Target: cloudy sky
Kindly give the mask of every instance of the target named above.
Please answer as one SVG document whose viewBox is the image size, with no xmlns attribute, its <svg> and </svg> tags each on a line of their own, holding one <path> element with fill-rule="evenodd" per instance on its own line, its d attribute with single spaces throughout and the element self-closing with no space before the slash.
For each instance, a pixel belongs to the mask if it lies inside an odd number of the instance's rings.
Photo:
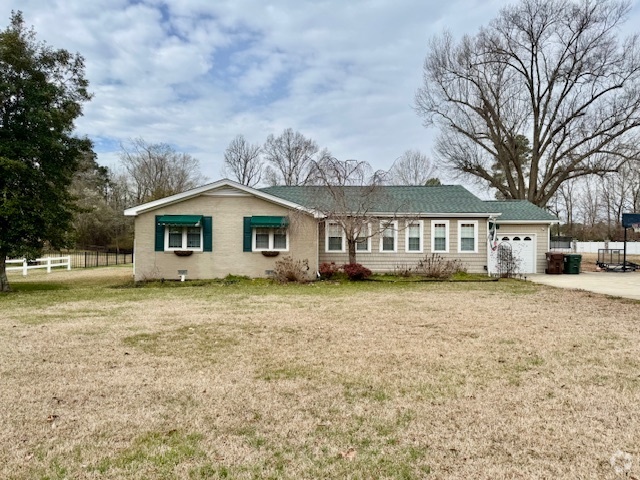
<svg viewBox="0 0 640 480">
<path fill-rule="evenodd" d="M 435 132 L 425 129 L 413 109 L 414 93 L 421 83 L 422 65 L 430 38 L 448 29 L 456 36 L 474 32 L 496 15 L 507 0 L 313 0 L 3 0 L 0 9 L 6 27 L 12 10 L 22 10 L 27 25 L 33 25 L 39 38 L 52 46 L 78 52 L 85 57 L 86 71 L 94 97 L 77 123 L 78 133 L 92 138 L 101 163 L 116 168 L 119 143 L 138 136 L 151 143 L 164 142 L 199 159 L 203 173 L 211 180 L 219 179 L 224 151 L 232 137 L 242 133 L 250 142 L 263 143 L 267 136 L 291 127 L 328 148 L 337 158 L 367 160 L 376 168 L 388 168 L 406 149 L 419 149 L 429 154 Z M 638 24 L 640 7 L 635 6 L 629 25 Z"/>
</svg>

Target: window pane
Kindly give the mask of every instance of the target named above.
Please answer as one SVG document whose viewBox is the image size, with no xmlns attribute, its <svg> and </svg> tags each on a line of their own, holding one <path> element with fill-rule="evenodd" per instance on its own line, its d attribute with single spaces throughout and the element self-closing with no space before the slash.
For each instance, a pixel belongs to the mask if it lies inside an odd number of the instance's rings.
<svg viewBox="0 0 640 480">
<path fill-rule="evenodd" d="M 461 250 L 464 251 L 475 251 L 474 238 L 462 238 L 461 241 Z"/>
<path fill-rule="evenodd" d="M 369 250 L 368 245 L 369 238 L 358 238 L 356 242 L 356 250 L 359 251 L 367 251 Z"/>
<path fill-rule="evenodd" d="M 200 241 L 201 237 L 200 232 L 201 231 L 199 227 L 189 227 L 187 230 L 187 248 L 200 248 Z"/>
<path fill-rule="evenodd" d="M 461 251 L 475 251 L 475 224 L 462 224 L 460 229 L 461 233 Z"/>
<path fill-rule="evenodd" d="M 169 248 L 182 248 L 182 228 L 170 227 L 169 232 Z"/>
<path fill-rule="evenodd" d="M 467 238 L 474 237 L 474 229 L 475 225 L 473 224 L 462 224 L 461 227 L 461 234 L 462 238 Z"/>
<path fill-rule="evenodd" d="M 342 235 L 342 227 L 338 224 L 333 223 L 328 225 L 328 236 L 331 237 L 341 237 Z"/>
<path fill-rule="evenodd" d="M 286 232 L 280 231 L 281 230 L 276 230 L 274 234 L 274 249 L 282 249 L 282 250 L 286 249 Z"/>
<path fill-rule="evenodd" d="M 261 228 L 257 228 L 255 231 L 255 245 L 256 249 L 269 249 L 269 229 Z"/>
<path fill-rule="evenodd" d="M 328 242 L 328 250 L 333 251 L 341 251 L 342 249 L 342 238 L 341 236 L 339 237 L 329 237 Z"/>
<path fill-rule="evenodd" d="M 382 227 L 384 228 L 382 235 L 382 251 L 395 251 L 395 231 L 393 223 L 388 223 Z"/>
<path fill-rule="evenodd" d="M 408 251 L 420 251 L 420 224 L 411 224 L 408 229 Z"/>
<path fill-rule="evenodd" d="M 434 224 L 434 251 L 447 251 L 446 244 L 447 241 L 446 236 L 446 224 Z"/>
<path fill-rule="evenodd" d="M 328 237 L 328 241 L 327 250 L 332 251 L 342 251 L 343 249 L 342 235 L 343 233 L 342 227 L 339 224 L 331 223 L 327 227 L 328 231 L 327 233 Z"/>
</svg>

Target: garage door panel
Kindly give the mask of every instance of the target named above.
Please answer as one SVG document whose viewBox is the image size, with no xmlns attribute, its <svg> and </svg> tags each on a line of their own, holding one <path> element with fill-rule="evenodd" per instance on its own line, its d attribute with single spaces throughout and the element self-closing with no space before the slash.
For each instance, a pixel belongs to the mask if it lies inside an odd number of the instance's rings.
<svg viewBox="0 0 640 480">
<path fill-rule="evenodd" d="M 511 248 L 512 254 L 518 264 L 517 273 L 523 274 L 536 272 L 536 248 L 534 236 L 530 235 L 515 234 L 501 235 L 498 244 L 508 244 Z M 495 273 L 498 269 L 498 260 L 496 250 L 491 249 L 490 258 L 491 271 Z"/>
</svg>

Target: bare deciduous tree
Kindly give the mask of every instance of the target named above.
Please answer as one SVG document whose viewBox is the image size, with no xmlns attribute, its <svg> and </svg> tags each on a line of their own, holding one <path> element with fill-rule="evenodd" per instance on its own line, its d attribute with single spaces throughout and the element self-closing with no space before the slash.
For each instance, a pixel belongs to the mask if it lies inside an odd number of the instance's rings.
<svg viewBox="0 0 640 480">
<path fill-rule="evenodd" d="M 356 263 L 358 242 L 368 242 L 370 238 L 381 234 L 396 217 L 390 209 L 394 204 L 394 200 L 382 186 L 385 182 L 387 171 L 373 171 L 372 167 L 366 162 L 354 160 L 339 160 L 333 157 L 325 157 L 315 164 L 318 185 L 315 189 L 314 209 L 322 213 L 329 223 L 339 226 L 345 236 L 349 263 Z M 380 214 L 382 207 L 386 211 L 383 219 Z M 401 205 L 396 205 L 395 213 L 401 210 Z"/>
<path fill-rule="evenodd" d="M 426 185 L 427 181 L 433 178 L 436 169 L 432 161 L 424 154 L 418 150 L 407 150 L 394 162 L 389 172 L 389 183 L 392 185 Z"/>
<path fill-rule="evenodd" d="M 441 161 L 460 174 L 477 178 L 499 191 L 502 197 L 526 199 L 544 207 L 562 184 L 570 179 L 615 171 L 625 159 L 638 158 L 640 115 L 640 52 L 637 34 L 619 42 L 615 32 L 626 20 L 630 8 L 628 2 L 615 0 L 522 0 L 516 4 L 502 9 L 498 17 L 474 36 L 466 36 L 456 43 L 448 33 L 434 39 L 424 65 L 424 84 L 416 96 L 416 106 L 426 125 L 439 125 L 442 133 L 435 148 Z M 519 135 L 527 137 L 530 146 L 529 165 L 525 167 L 517 139 Z M 509 172 L 503 183 L 500 172 Z"/>
<path fill-rule="evenodd" d="M 130 198 L 134 204 L 144 203 L 188 190 L 197 186 L 207 180 L 200 174 L 199 161 L 189 154 L 177 152 L 172 146 L 163 143 L 151 144 L 141 138 L 137 138 L 121 145 L 120 160 L 126 172 L 130 194 Z"/>
<path fill-rule="evenodd" d="M 238 135 L 231 141 L 224 154 L 224 162 L 223 175 L 229 175 L 243 185 L 253 187 L 261 182 L 263 170 L 263 163 L 261 157 L 261 146 L 257 144 L 249 144 L 246 140 L 243 135 Z"/>
<path fill-rule="evenodd" d="M 265 159 L 270 164 L 266 169 L 265 173 L 267 182 L 272 185 L 300 186 L 312 184 L 316 181 L 316 163 L 322 158 L 330 155 L 326 149 L 320 150 L 316 142 L 307 138 L 299 132 L 295 132 L 289 127 L 279 136 L 269 135 L 263 148 Z"/>
</svg>

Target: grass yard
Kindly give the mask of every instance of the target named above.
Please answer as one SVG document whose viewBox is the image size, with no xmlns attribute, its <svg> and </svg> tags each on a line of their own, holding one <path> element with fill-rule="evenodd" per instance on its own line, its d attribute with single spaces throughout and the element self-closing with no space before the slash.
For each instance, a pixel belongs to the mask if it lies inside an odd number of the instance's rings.
<svg viewBox="0 0 640 480">
<path fill-rule="evenodd" d="M 0 401 L 2 425 L 0 432 L 0 479 L 314 479 L 318 478 L 383 479 L 621 478 L 609 462 L 618 450 L 632 455 L 630 478 L 640 478 L 640 303 L 587 293 L 554 289 L 521 281 L 474 283 L 367 282 L 352 284 L 272 285 L 264 281 L 131 286 L 129 266 L 9 278 L 17 292 L 0 296 Z M 616 467 L 625 463 L 619 452 Z"/>
</svg>

